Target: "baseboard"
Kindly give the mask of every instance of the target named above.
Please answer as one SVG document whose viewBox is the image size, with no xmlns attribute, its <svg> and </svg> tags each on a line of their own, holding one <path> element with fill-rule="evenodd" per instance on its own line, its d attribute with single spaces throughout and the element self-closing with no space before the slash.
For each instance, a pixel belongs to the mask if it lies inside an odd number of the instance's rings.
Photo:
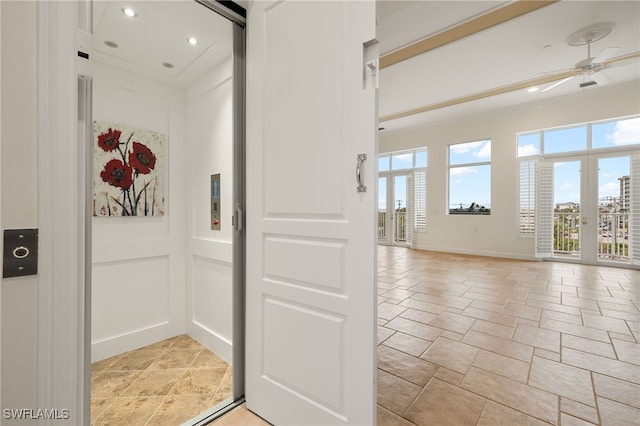
<svg viewBox="0 0 640 426">
<path fill-rule="evenodd" d="M 422 246 L 417 246 L 411 248 L 417 250 L 433 251 L 447 253 L 451 253 L 469 255 L 509 259 L 531 261 L 540 261 L 540 259 L 536 258 L 532 255 L 528 256 L 528 255 L 509 252 L 503 252 L 480 250 L 469 250 L 457 248 Z"/>
<path fill-rule="evenodd" d="M 195 322 L 191 322 L 187 324 L 187 333 L 192 337 L 230 364 L 233 364 L 233 347 L 232 343 L 217 334 L 213 331 Z"/>
<path fill-rule="evenodd" d="M 133 331 L 96 342 L 92 342 L 91 347 L 91 363 L 95 362 L 158 342 L 184 333 L 186 331 L 176 328 L 176 325 L 168 323 L 162 323 L 145 328 Z"/>
</svg>

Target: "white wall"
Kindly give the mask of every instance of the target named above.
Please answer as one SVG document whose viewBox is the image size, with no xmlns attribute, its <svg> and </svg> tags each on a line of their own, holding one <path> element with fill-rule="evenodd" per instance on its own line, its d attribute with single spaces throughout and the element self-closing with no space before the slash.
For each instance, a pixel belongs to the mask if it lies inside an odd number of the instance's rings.
<svg viewBox="0 0 640 426">
<path fill-rule="evenodd" d="M 184 332 L 185 302 L 185 214 L 186 210 L 185 127 L 185 90 L 106 65 L 96 63 L 94 70 L 94 120 L 118 123 L 132 127 L 157 131 L 165 134 L 165 215 L 160 217 L 93 217 L 92 330 L 92 362 L 158 341 Z"/>
<path fill-rule="evenodd" d="M 532 238 L 522 238 L 518 236 L 518 164 L 516 160 L 516 133 L 520 132 L 632 115 L 640 113 L 640 87 L 635 82 L 591 90 L 526 106 L 500 110 L 431 125 L 381 133 L 379 140 L 379 153 L 427 146 L 428 150 L 427 189 L 427 232 L 414 234 L 416 248 L 423 249 L 514 258 L 534 258 L 534 247 Z M 447 215 L 447 150 L 449 144 L 478 140 L 491 137 L 492 143 L 492 193 L 491 216 Z"/>
<path fill-rule="evenodd" d="M 36 2 L 5 2 L 0 4 L 1 12 L 1 103 L 1 127 L 0 140 L 2 155 L 0 180 L 2 184 L 0 206 L 1 229 L 38 228 L 37 207 L 38 188 L 37 181 L 37 161 L 36 50 Z M 0 391 L 2 408 L 36 407 L 37 403 L 37 276 L 2 279 L 0 291 L 1 384 Z M 2 420 L 2 424 L 11 424 L 10 420 Z"/>
<path fill-rule="evenodd" d="M 165 155 L 167 176 L 166 211 L 163 217 L 93 217 L 92 357 L 94 361 L 148 344 L 177 334 L 186 332 L 228 361 L 232 356 L 232 152 L 232 64 L 230 60 L 205 75 L 185 90 L 102 64 L 96 64 L 94 74 L 94 120 L 121 123 L 129 126 L 159 131 L 167 135 Z M 221 231 L 212 231 L 210 225 L 210 175 L 221 173 Z"/>
<path fill-rule="evenodd" d="M 200 341 L 230 363 L 232 358 L 232 194 L 233 151 L 232 114 L 232 61 L 228 60 L 214 71 L 208 74 L 187 89 L 187 168 L 188 172 L 187 193 L 187 321 L 186 325 L 188 333 Z M 210 207 L 210 184 L 211 174 L 221 174 L 221 230 L 211 230 Z"/>
</svg>

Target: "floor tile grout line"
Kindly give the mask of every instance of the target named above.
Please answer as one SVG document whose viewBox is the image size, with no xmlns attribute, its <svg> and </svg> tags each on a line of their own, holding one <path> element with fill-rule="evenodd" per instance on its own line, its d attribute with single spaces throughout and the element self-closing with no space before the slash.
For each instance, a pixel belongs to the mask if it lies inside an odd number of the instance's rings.
<svg viewBox="0 0 640 426">
<path fill-rule="evenodd" d="M 170 394 L 177 384 L 191 368 L 194 364 L 199 355 L 203 353 L 207 348 L 201 345 L 195 348 L 183 347 L 185 348 L 176 348 L 174 345 L 181 335 L 175 338 L 168 347 L 164 347 L 156 357 L 142 370 L 137 370 L 139 373 L 132 381 L 124 383 L 126 384 L 122 391 L 110 398 L 111 400 L 110 404 L 92 423 L 97 422 L 99 418 L 102 418 L 113 405 L 118 400 L 126 398 L 162 398 L 162 400 L 147 420 L 147 424 L 153 418 L 166 400 L 171 396 Z M 178 379 L 165 394 L 123 396 L 124 393 L 146 372 L 153 371 L 172 370 L 175 368 L 151 368 L 152 365 L 166 353 L 170 351 L 178 351 L 191 350 L 197 348 L 197 353 L 187 367 L 180 367 L 179 370 L 184 370 L 182 375 Z M 222 383 L 222 379 L 215 392 L 206 394 L 196 393 L 192 395 L 197 396 L 205 396 L 208 404 L 212 406 L 214 400 L 220 389 Z M 223 379 L 229 374 L 230 366 L 227 362 L 224 362 L 226 367 Z M 120 354 L 116 360 L 110 365 L 115 365 L 123 354 Z M 145 346 L 128 352 L 132 352 L 140 349 L 144 350 Z M 106 372 L 109 367 L 101 372 Z M 134 370 L 123 370 L 129 372 Z M 191 336 L 185 335 L 192 339 Z M 155 345 L 153 344 L 147 346 Z"/>
<path fill-rule="evenodd" d="M 590 292 L 594 294 L 593 299 L 589 294 L 589 289 L 592 288 L 597 289 L 589 283 L 599 284 L 597 282 L 588 278 L 580 281 L 585 282 L 587 286 L 587 290 L 585 291 L 581 290 L 580 282 L 578 282 L 574 279 L 570 280 L 565 280 L 564 277 L 578 277 L 586 275 L 580 273 L 580 266 L 568 266 L 561 264 L 559 266 L 556 264 L 546 264 L 558 269 L 548 269 L 546 272 L 538 271 L 536 277 L 540 277 L 544 276 L 547 280 L 547 287 L 549 290 L 549 285 L 563 284 L 563 282 L 571 287 L 576 289 L 575 297 L 578 299 L 596 300 L 597 302 L 596 306 L 597 312 L 587 309 L 588 305 L 581 304 L 577 306 L 578 310 L 578 318 L 580 319 L 578 327 L 596 330 L 602 333 L 607 332 L 607 344 L 611 349 L 613 346 L 613 341 L 616 339 L 637 344 L 638 340 L 637 333 L 634 333 L 632 329 L 629 325 L 630 320 L 625 318 L 624 316 L 620 318 L 626 326 L 626 330 L 631 332 L 631 334 L 619 333 L 614 329 L 614 330 L 604 327 L 589 327 L 585 325 L 584 316 L 587 312 L 591 315 L 599 315 L 605 317 L 604 313 L 602 311 L 602 303 L 598 298 L 597 292 Z M 586 341 L 591 340 L 595 342 L 600 342 L 600 340 L 591 338 L 594 336 L 585 336 L 580 333 L 576 334 L 570 328 L 568 333 L 554 329 L 555 328 L 549 326 L 558 321 L 553 318 L 549 317 L 544 318 L 546 311 L 552 312 L 554 309 L 547 309 L 542 306 L 538 306 L 532 305 L 539 308 L 539 314 L 536 321 L 525 321 L 523 317 L 518 317 L 517 322 L 514 327 L 511 327 L 511 332 L 506 340 L 513 341 L 514 335 L 516 328 L 519 324 L 524 324 L 544 330 L 556 331 L 561 338 L 565 336 L 571 335 L 575 337 Z M 531 372 L 531 363 L 533 357 L 548 358 L 544 353 L 540 353 L 535 349 L 547 350 L 539 347 L 532 342 L 524 341 L 524 343 L 531 347 L 533 350 L 530 357 L 529 368 L 527 371 L 528 376 L 527 381 L 528 383 Z M 617 292 L 613 292 L 611 284 L 607 284 L 607 279 L 602 273 L 598 273 L 597 281 L 605 281 L 600 284 L 606 287 L 607 297 L 616 298 L 616 297 L 620 298 L 622 296 Z M 585 351 L 579 347 L 575 351 L 586 353 L 591 356 L 603 358 L 606 362 L 609 358 L 618 362 L 623 362 L 621 361 L 616 350 L 614 353 L 615 358 L 601 355 L 593 351 Z M 512 303 L 528 306 L 527 301 L 532 299 L 531 295 L 535 293 L 538 294 L 534 291 L 528 291 L 524 290 L 527 294 L 526 298 L 521 296 L 510 299 Z M 481 265 L 475 264 L 470 266 L 467 270 L 474 270 L 482 272 L 487 277 L 491 277 L 491 268 Z M 565 346 L 563 341 L 561 341 L 560 346 L 556 355 L 549 358 L 552 361 L 564 364 L 563 349 Z M 576 367 L 589 372 L 592 377 L 594 372 L 590 370 L 588 366 L 581 367 L 576 365 Z M 637 309 L 636 303 L 632 301 L 634 295 L 630 294 L 628 300 L 630 300 L 630 305 Z M 461 313 L 466 316 L 473 318 L 476 322 L 481 318 L 473 317 L 462 311 Z M 515 278 L 517 273 L 514 269 L 509 275 L 510 278 Z M 559 321 L 561 323 L 576 325 L 574 321 Z M 540 324 L 543 319 L 547 319 L 545 326 L 541 326 Z M 563 296 L 569 293 L 561 290 L 559 296 Z M 606 372 L 606 376 L 620 380 L 617 376 L 611 376 Z M 393 290 L 394 286 L 389 286 L 386 292 Z M 392 337 L 388 336 L 384 341 L 380 342 L 382 344 Z M 528 267 L 522 267 L 518 261 L 517 265 L 524 269 L 528 269 Z M 560 306 L 571 306 L 570 304 L 564 305 L 561 300 Z M 540 269 L 542 265 L 536 265 L 535 269 Z M 414 258 L 413 260 L 422 261 L 423 259 Z M 616 303 L 615 299 L 607 302 Z M 464 296 L 469 297 L 469 294 L 461 294 Z M 561 310 L 555 310 L 559 313 L 564 312 Z M 497 337 L 503 338 L 507 336 L 494 336 Z M 395 349 L 398 350 L 406 354 L 403 350 Z M 390 259 L 390 255 L 384 256 Z M 442 257 L 437 261 L 442 261 Z M 588 269 L 586 273 L 591 273 Z M 500 312 L 505 312 L 503 308 Z M 484 317 L 482 321 L 487 321 Z M 631 368 L 633 363 L 629 363 Z M 597 415 L 601 416 L 600 411 Z M 543 295 L 548 293 L 539 293 Z M 550 303 L 555 303 L 554 301 L 550 301 Z M 622 309 L 619 311 L 627 311 Z M 568 318 L 560 318 L 563 319 L 570 319 Z M 430 320 L 427 324 L 432 322 Z"/>
</svg>

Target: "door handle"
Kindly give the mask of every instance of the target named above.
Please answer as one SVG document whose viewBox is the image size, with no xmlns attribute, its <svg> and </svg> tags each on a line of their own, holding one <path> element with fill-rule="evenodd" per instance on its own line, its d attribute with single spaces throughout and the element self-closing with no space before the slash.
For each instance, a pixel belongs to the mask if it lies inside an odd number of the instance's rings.
<svg viewBox="0 0 640 426">
<path fill-rule="evenodd" d="M 235 210 L 235 219 L 234 217 L 235 231 L 237 236 L 241 236 L 243 229 L 243 211 L 240 206 L 240 204 L 237 204 Z"/>
<path fill-rule="evenodd" d="M 366 186 L 363 184 L 362 179 L 362 165 L 363 161 L 367 159 L 367 155 L 368 154 L 364 153 L 362 154 L 358 154 L 357 157 L 356 175 L 357 185 L 357 192 L 366 192 L 367 190 Z"/>
</svg>

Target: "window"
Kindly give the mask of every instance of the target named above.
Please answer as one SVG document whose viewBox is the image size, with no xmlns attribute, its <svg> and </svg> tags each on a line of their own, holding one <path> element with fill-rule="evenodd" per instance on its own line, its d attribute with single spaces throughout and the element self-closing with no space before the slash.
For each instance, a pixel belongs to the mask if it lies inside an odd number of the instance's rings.
<svg viewBox="0 0 640 426">
<path fill-rule="evenodd" d="M 518 158 L 519 157 L 531 156 L 540 154 L 540 138 L 541 136 L 539 132 L 523 134 L 518 135 L 517 140 L 518 144 L 517 151 Z"/>
<path fill-rule="evenodd" d="M 617 147 L 629 145 L 635 145 L 640 144 L 640 117 L 636 117 L 630 119 L 593 124 L 592 127 L 592 148 L 595 149 Z"/>
<path fill-rule="evenodd" d="M 393 154 L 391 158 L 391 162 L 392 162 L 391 166 L 392 170 L 396 170 L 409 169 L 413 168 L 414 152 L 404 153 Z"/>
<path fill-rule="evenodd" d="M 547 130 L 543 132 L 544 154 L 562 153 L 585 150 L 587 149 L 587 126 L 579 126 L 575 127 Z"/>
<path fill-rule="evenodd" d="M 640 116 L 574 126 L 523 133 L 517 134 L 517 157 L 525 157 L 549 154 L 561 154 L 579 151 L 585 151 L 609 148 L 618 148 L 631 145 L 640 145 Z"/>
<path fill-rule="evenodd" d="M 565 154 L 577 151 L 590 152 L 601 149 L 607 149 L 612 150 L 640 145 L 640 116 L 617 119 L 559 128 L 525 132 L 517 134 L 517 158 L 526 157 L 519 164 L 519 236 L 533 236 L 536 226 L 541 227 L 540 223 L 536 224 L 536 196 L 540 197 L 541 193 L 540 182 L 545 182 L 540 171 L 541 163 L 537 161 L 541 156 L 549 154 Z"/>
<path fill-rule="evenodd" d="M 390 157 L 387 153 L 387 155 L 380 155 L 378 159 L 378 171 L 380 172 L 387 171 L 390 169 L 390 165 L 389 160 L 390 162 Z"/>
<path fill-rule="evenodd" d="M 491 205 L 491 139 L 478 141 L 449 145 L 449 214 L 480 215 L 490 215 Z"/>
<path fill-rule="evenodd" d="M 380 154 L 378 157 L 378 172 L 384 172 L 400 170 L 407 170 L 417 168 L 426 168 L 427 164 L 427 152 L 426 148 L 423 148 L 414 150 L 399 152 Z"/>
<path fill-rule="evenodd" d="M 401 204 L 405 206 L 411 217 L 412 226 L 414 231 L 421 232 L 426 231 L 426 181 L 427 151 L 425 147 L 413 150 L 381 154 L 378 158 L 379 186 L 378 191 L 378 207 L 380 211 L 386 210 L 387 198 L 387 177 L 398 175 L 408 175 L 406 182 L 409 187 L 397 193 L 406 193 L 411 200 L 402 199 Z M 400 188 L 394 188 L 395 192 Z M 392 201 L 396 200 L 395 196 Z M 410 230 L 406 232 L 409 234 Z"/>
</svg>

